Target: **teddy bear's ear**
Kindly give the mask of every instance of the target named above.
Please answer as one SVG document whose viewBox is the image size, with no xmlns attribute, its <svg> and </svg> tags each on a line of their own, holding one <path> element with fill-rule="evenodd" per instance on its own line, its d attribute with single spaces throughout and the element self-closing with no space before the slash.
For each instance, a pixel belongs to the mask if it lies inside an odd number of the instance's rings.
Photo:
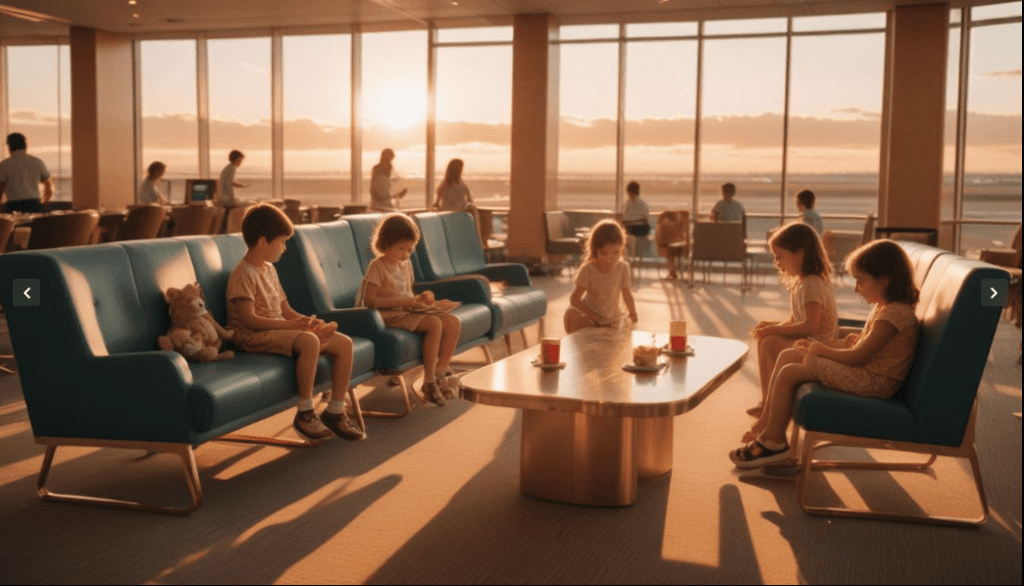
<svg viewBox="0 0 1024 586">
<path fill-rule="evenodd" d="M 174 299 L 181 291 L 178 289 L 173 287 L 168 289 L 168 290 L 164 292 L 164 298 L 167 303 L 171 303 Z"/>
</svg>

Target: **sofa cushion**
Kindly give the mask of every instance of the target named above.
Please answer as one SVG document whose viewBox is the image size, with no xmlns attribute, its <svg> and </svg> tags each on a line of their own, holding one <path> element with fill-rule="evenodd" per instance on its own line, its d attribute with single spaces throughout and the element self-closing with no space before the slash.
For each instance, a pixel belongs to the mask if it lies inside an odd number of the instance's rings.
<svg viewBox="0 0 1024 586">
<path fill-rule="evenodd" d="M 359 214 L 343 216 L 343 219 L 349 223 L 358 255 L 363 274 L 375 256 L 372 246 L 372 237 L 378 223 L 383 218 L 383 214 Z"/>
<path fill-rule="evenodd" d="M 254 414 L 279 407 L 281 403 L 296 400 L 297 389 L 294 371 L 295 363 L 293 358 L 278 355 L 238 352 L 232 360 L 208 363 L 189 363 L 194 382 L 188 394 L 194 432 L 201 433 L 230 425 L 241 419 L 252 419 Z M 362 373 L 372 372 L 374 365 L 374 345 L 367 340 L 356 337 L 354 342 L 353 379 Z M 328 357 L 320 356 L 314 386 L 316 392 L 331 390 L 331 363 Z"/>
<path fill-rule="evenodd" d="M 134 241 L 124 245 L 132 266 L 135 283 L 142 309 L 142 315 L 147 325 L 148 337 L 151 341 L 150 349 L 157 349 L 156 339 L 166 333 L 170 326 L 170 322 L 168 308 L 163 296 L 164 291 L 172 287 L 180 288 L 197 280 L 190 257 L 184 243 L 171 239 L 153 239 L 155 240 Z"/>
<path fill-rule="evenodd" d="M 806 383 L 797 390 L 794 420 L 808 431 L 818 431 L 874 438 L 912 441 L 915 434 L 915 423 L 913 414 L 907 405 L 895 399 L 885 400 L 862 397 L 848 393 L 827 389 L 815 383 Z"/>
<path fill-rule="evenodd" d="M 233 235 L 184 237 L 178 239 L 186 245 L 192 260 L 197 280 L 203 290 L 207 308 L 218 322 L 224 325 L 227 321 L 226 287 L 230 273 L 246 253 L 247 248 L 240 234 Z"/>
<path fill-rule="evenodd" d="M 493 317 L 491 336 L 496 338 L 510 332 L 519 330 L 543 318 L 547 310 L 547 298 L 543 290 L 528 287 L 506 286 L 502 292 L 491 297 L 491 309 Z"/>
<path fill-rule="evenodd" d="M 147 313 L 140 301 L 130 260 L 124 248 L 116 244 L 55 249 L 47 252 L 57 260 L 66 280 L 78 318 L 94 355 L 114 354 L 155 349 L 155 337 L 152 337 L 146 317 Z M 90 335 L 92 328 L 99 328 L 105 348 L 97 348 L 95 336 Z"/>
<path fill-rule="evenodd" d="M 439 215 L 435 213 L 426 213 L 415 216 L 421 233 L 421 238 L 417 246 L 417 251 L 424 280 L 430 281 L 452 277 L 457 274 L 451 260 L 448 239 Z"/>
<path fill-rule="evenodd" d="M 481 270 L 487 266 L 486 258 L 478 236 L 478 229 L 472 217 L 468 212 L 439 214 L 439 218 L 445 230 L 451 262 L 456 274 L 467 274 Z"/>
</svg>

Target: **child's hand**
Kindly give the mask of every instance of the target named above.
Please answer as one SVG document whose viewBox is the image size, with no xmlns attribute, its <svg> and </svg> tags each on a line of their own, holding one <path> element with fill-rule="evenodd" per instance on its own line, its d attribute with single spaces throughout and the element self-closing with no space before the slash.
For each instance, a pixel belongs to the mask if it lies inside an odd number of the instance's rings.
<svg viewBox="0 0 1024 586">
<path fill-rule="evenodd" d="M 750 332 L 751 337 L 756 339 L 760 339 L 769 334 L 765 330 L 772 327 L 776 326 L 779 322 L 775 321 L 771 321 L 763 320 L 756 325 Z"/>
<path fill-rule="evenodd" d="M 811 345 L 811 341 L 807 339 L 800 339 L 795 342 L 794 347 L 797 351 L 807 354 Z"/>
<path fill-rule="evenodd" d="M 814 355 L 823 356 L 827 348 L 828 347 L 820 342 L 815 341 L 815 342 L 810 343 L 807 352 L 808 355 Z"/>
<path fill-rule="evenodd" d="M 851 348 L 855 345 L 858 338 L 858 334 L 854 334 L 850 333 L 852 334 L 847 335 L 844 341 L 844 348 Z"/>
<path fill-rule="evenodd" d="M 432 291 L 426 290 L 428 291 L 424 291 L 415 297 L 417 302 L 426 305 L 433 305 L 435 301 L 435 297 Z"/>
</svg>

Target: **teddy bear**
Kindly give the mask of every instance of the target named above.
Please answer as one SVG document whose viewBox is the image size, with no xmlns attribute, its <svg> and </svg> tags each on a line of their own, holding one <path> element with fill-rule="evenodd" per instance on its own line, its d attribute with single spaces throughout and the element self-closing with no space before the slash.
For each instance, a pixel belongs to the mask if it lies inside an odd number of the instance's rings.
<svg viewBox="0 0 1024 586">
<path fill-rule="evenodd" d="M 234 351 L 219 352 L 223 341 L 233 339 L 234 332 L 223 328 L 206 309 L 201 289 L 197 282 L 180 288 L 170 288 L 163 294 L 168 305 L 171 321 L 171 327 L 165 336 L 158 338 L 159 347 L 163 350 L 176 351 L 189 359 L 201 362 L 209 362 L 234 358 Z"/>
</svg>

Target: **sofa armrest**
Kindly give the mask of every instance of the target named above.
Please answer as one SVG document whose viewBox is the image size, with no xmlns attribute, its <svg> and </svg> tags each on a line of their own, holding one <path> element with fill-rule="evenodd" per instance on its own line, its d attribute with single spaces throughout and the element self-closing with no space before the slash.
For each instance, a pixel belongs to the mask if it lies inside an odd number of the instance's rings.
<svg viewBox="0 0 1024 586">
<path fill-rule="evenodd" d="M 489 304 L 491 300 L 490 284 L 484 277 L 472 275 L 463 275 L 446 279 L 414 284 L 414 291 L 419 292 L 426 290 L 432 291 L 437 299 L 446 299 L 468 303 L 476 303 Z"/>
<path fill-rule="evenodd" d="M 181 355 L 167 351 L 148 351 L 86 358 L 68 363 L 64 374 L 42 388 L 24 388 L 35 436 L 43 436 L 132 441 L 192 443 L 191 418 L 188 395 L 193 379 L 187 363 Z"/>
<path fill-rule="evenodd" d="M 511 286 L 532 286 L 528 270 L 525 265 L 518 263 L 498 263 L 496 264 L 491 264 L 473 273 L 482 275 L 490 281 L 502 281 Z"/>
<path fill-rule="evenodd" d="M 338 332 L 351 336 L 355 336 L 372 340 L 376 339 L 385 331 L 385 325 L 378 311 L 368 308 L 350 308 L 331 311 L 317 316 L 325 321 L 338 323 Z"/>
</svg>

